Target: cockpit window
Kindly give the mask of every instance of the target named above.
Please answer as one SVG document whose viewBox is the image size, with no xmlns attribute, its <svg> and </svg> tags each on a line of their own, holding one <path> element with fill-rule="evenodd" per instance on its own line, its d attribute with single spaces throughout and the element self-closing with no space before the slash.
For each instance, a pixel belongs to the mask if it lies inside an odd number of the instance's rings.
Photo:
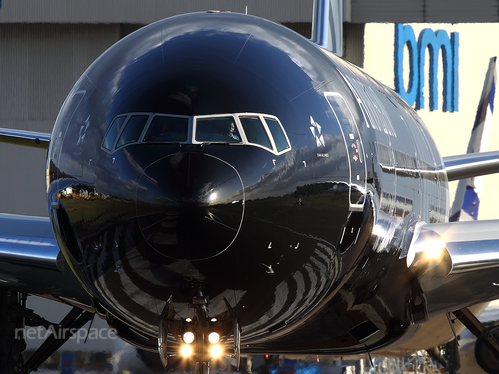
<svg viewBox="0 0 499 374">
<path fill-rule="evenodd" d="M 286 137 L 280 125 L 277 120 L 271 118 L 265 117 L 265 120 L 274 139 L 276 147 L 278 152 L 280 152 L 290 147 Z"/>
<path fill-rule="evenodd" d="M 270 141 L 266 131 L 259 117 L 241 117 L 239 118 L 243 127 L 246 137 L 249 143 L 257 144 L 269 149 L 272 150 L 272 145 Z"/>
<path fill-rule="evenodd" d="M 119 133 L 121 130 L 122 126 L 125 121 L 127 117 L 125 116 L 121 116 L 123 117 L 118 117 L 114 120 L 109 129 L 108 133 L 107 133 L 103 143 L 103 147 L 109 150 L 111 150 Z"/>
<path fill-rule="evenodd" d="M 102 144 L 102 149 L 112 153 L 122 147 L 138 143 L 144 143 L 183 144 L 213 144 L 245 146 L 255 146 L 277 155 L 285 153 L 291 150 L 291 146 L 284 128 L 277 117 L 269 114 L 254 113 L 250 112 L 192 116 L 186 116 L 170 114 L 135 112 L 117 115 L 109 127 Z"/>
<path fill-rule="evenodd" d="M 241 142 L 241 138 L 237 128 L 233 117 L 213 117 L 209 118 L 198 118 L 196 122 L 196 131 L 195 140 L 199 142 L 213 142 L 236 143 Z"/>
<path fill-rule="evenodd" d="M 163 116 L 155 116 L 152 121 L 144 138 L 144 142 L 183 142 L 187 141 L 188 135 L 188 118 L 184 118 Z"/>
<path fill-rule="evenodd" d="M 140 136 L 145 125 L 149 117 L 145 115 L 132 115 L 128 121 L 117 143 L 116 148 L 118 148 L 126 144 L 136 142 L 139 140 Z"/>
</svg>

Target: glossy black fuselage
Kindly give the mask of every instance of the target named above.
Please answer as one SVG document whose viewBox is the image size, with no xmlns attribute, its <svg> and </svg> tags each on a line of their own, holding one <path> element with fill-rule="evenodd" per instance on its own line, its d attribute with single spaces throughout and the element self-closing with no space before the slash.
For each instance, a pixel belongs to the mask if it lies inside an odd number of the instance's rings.
<svg viewBox="0 0 499 374">
<path fill-rule="evenodd" d="M 89 67 L 67 98 L 54 127 L 47 165 L 48 204 L 63 254 L 86 289 L 109 316 L 154 339 L 158 334 L 159 315 L 170 295 L 180 318 L 192 317 L 191 299 L 201 293 L 210 299 L 209 316 L 220 317 L 226 310 L 225 297 L 239 318 L 244 346 L 248 352 L 289 352 L 294 351 L 353 352 L 384 347 L 404 337 L 415 319 L 426 316 L 420 289 L 408 270 L 404 259 L 416 222 L 444 222 L 448 214 L 448 188 L 441 158 L 427 130 L 414 111 L 393 92 L 349 64 L 324 51 L 292 31 L 256 17 L 224 13 L 199 13 L 167 19 L 143 28 L 114 45 Z M 135 139 L 122 146 L 102 146 L 115 117 L 166 115 L 188 118 L 190 129 L 200 116 L 235 115 L 242 118 L 247 114 L 277 117 L 289 141 L 288 148 L 278 151 L 246 143 L 187 141 L 147 142 Z"/>
</svg>

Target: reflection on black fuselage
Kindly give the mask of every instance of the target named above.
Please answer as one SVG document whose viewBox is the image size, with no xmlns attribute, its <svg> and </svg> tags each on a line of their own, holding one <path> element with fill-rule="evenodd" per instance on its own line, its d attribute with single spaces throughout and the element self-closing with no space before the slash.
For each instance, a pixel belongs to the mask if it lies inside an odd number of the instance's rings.
<svg viewBox="0 0 499 374">
<path fill-rule="evenodd" d="M 408 245 L 407 233 L 419 218 L 431 223 L 444 220 L 447 213 L 447 183 L 440 157 L 424 126 L 403 101 L 383 86 L 289 30 L 255 17 L 232 14 L 201 13 L 176 17 L 147 26 L 113 46 L 87 70 L 68 97 L 55 125 L 48 161 L 48 200 L 64 252 L 83 285 L 106 311 L 141 332 L 156 338 L 159 316 L 170 294 L 179 317 L 192 317 L 191 301 L 200 292 L 210 298 L 209 315 L 217 318 L 227 311 L 224 297 L 234 309 L 242 329 L 242 342 L 249 351 L 282 352 L 303 349 L 335 353 L 381 347 L 401 337 L 409 328 L 413 314 L 424 313 L 424 307 L 411 305 L 420 289 L 409 280 L 404 259 L 398 259 Z M 110 152 L 100 147 L 114 118 L 124 113 L 157 113 L 190 117 L 247 112 L 273 115 L 281 122 L 290 142 L 290 150 L 279 155 L 257 146 L 237 144 L 191 144 L 133 143 Z M 386 151 L 382 160 L 376 152 L 380 147 Z M 396 157 L 395 149 L 406 155 Z"/>
</svg>

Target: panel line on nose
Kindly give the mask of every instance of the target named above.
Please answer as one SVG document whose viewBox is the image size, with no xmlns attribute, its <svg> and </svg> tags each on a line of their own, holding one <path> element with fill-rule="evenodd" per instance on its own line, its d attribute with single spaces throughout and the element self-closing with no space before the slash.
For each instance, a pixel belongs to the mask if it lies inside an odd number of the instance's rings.
<svg viewBox="0 0 499 374">
<path fill-rule="evenodd" d="M 225 227 L 232 230 L 237 232 L 240 229 L 236 229 L 227 225 L 222 223 L 221 221 L 217 221 L 217 220 L 211 217 L 212 216 L 217 217 L 210 212 L 208 212 L 208 215 L 204 217 L 212 222 L 216 223 Z"/>
<path fill-rule="evenodd" d="M 171 217 L 165 217 L 161 219 L 157 221 L 156 221 L 151 224 L 147 226 L 142 228 L 144 230 L 145 230 L 164 221 L 170 218 Z"/>
</svg>

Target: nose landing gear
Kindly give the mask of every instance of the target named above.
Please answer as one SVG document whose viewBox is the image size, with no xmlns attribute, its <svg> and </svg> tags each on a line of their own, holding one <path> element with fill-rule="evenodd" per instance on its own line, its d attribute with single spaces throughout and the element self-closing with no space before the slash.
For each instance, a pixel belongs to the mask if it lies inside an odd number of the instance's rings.
<svg viewBox="0 0 499 374">
<path fill-rule="evenodd" d="M 240 327 L 234 310 L 225 298 L 226 311 L 220 318 L 210 317 L 208 308 L 209 300 L 200 293 L 194 297 L 190 305 L 194 310 L 194 317 L 183 319 L 176 318 L 171 295 L 166 304 L 160 317 L 158 340 L 158 349 L 162 363 L 165 369 L 168 363 L 168 356 L 179 354 L 195 361 L 195 374 L 208 374 L 211 361 L 224 355 L 234 357 L 238 368 L 240 361 Z M 169 334 L 174 338 L 175 342 L 167 339 Z"/>
</svg>

